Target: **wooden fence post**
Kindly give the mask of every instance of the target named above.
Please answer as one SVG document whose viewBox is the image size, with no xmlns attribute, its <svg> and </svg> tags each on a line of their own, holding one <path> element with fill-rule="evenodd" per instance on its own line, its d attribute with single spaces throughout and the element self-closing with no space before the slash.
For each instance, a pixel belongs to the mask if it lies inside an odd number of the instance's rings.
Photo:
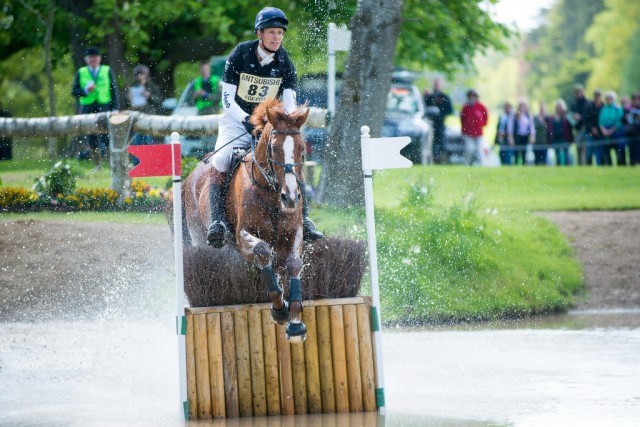
<svg viewBox="0 0 640 427">
<path fill-rule="evenodd" d="M 130 114 L 124 113 L 117 113 L 110 116 L 108 122 L 110 161 L 110 165 L 112 181 L 112 187 L 118 194 L 117 206 L 123 206 L 125 195 L 130 186 L 130 180 L 128 176 L 129 164 L 129 155 L 127 151 L 132 128 L 133 118 Z"/>
</svg>

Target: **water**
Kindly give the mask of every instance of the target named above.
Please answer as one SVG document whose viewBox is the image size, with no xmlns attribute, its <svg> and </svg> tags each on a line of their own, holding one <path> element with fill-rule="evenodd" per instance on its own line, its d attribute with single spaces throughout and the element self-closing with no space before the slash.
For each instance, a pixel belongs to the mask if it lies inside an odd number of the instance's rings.
<svg viewBox="0 0 640 427">
<path fill-rule="evenodd" d="M 610 311 L 576 312 L 566 315 L 514 322 L 385 330 L 383 334 L 387 406 L 387 415 L 360 414 L 265 418 L 188 423 L 195 425 L 230 426 L 349 426 L 372 425 L 400 426 L 557 425 L 637 425 L 640 418 L 640 311 Z M 0 323 L 0 424 L 16 426 L 31 425 L 183 425 L 178 407 L 177 354 L 173 318 L 168 314 L 155 318 L 137 319 L 124 316 L 90 321 L 27 323 Z"/>
</svg>

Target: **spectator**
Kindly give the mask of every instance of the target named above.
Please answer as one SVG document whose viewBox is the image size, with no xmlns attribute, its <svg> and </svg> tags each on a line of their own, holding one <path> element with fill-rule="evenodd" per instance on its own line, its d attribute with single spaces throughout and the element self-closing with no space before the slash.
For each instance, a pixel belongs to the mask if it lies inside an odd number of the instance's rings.
<svg viewBox="0 0 640 427">
<path fill-rule="evenodd" d="M 630 162 L 631 166 L 640 164 L 640 93 L 635 93 L 631 99 L 631 107 L 628 117 L 627 115 L 628 129 L 627 138 L 629 146 Z"/>
<path fill-rule="evenodd" d="M 584 118 L 586 114 L 586 111 L 589 105 L 589 102 L 584 93 L 584 87 L 580 84 L 576 84 L 574 87 L 574 102 L 571 107 L 571 110 L 575 133 L 575 140 L 577 144 L 578 163 L 582 165 L 586 164 L 586 148 L 584 144 L 586 140 L 586 130 Z"/>
<path fill-rule="evenodd" d="M 539 113 L 533 119 L 535 130 L 535 139 L 533 151 L 534 153 L 534 160 L 536 165 L 542 165 L 546 164 L 546 157 L 548 141 L 547 142 L 548 126 L 547 127 L 548 117 L 546 113 L 546 106 L 544 102 L 541 102 L 539 108 Z"/>
<path fill-rule="evenodd" d="M 527 145 L 535 143 L 535 128 L 533 119 L 529 113 L 527 102 L 521 101 L 518 105 L 518 109 L 513 120 L 508 127 L 507 131 L 510 144 L 516 146 L 516 156 L 515 163 L 518 164 L 518 158 L 520 158 L 523 165 L 527 163 L 525 159 L 525 152 L 527 148 Z"/>
<path fill-rule="evenodd" d="M 0 137 L 0 160 L 12 160 L 12 139 L 9 135 L 8 137 Z M 12 117 L 9 111 L 5 109 L 0 104 L 0 117 L 4 118 L 8 118 Z"/>
<path fill-rule="evenodd" d="M 435 107 L 433 114 L 428 111 L 429 116 L 433 124 L 433 144 L 432 146 L 433 158 L 436 163 L 445 163 L 446 159 L 445 152 L 445 121 L 447 116 L 453 113 L 450 99 L 448 95 L 441 91 L 442 82 L 440 78 L 436 78 L 433 87 L 433 92 L 425 96 L 424 100 L 427 108 L 431 107 Z"/>
<path fill-rule="evenodd" d="M 498 122 L 495 140 L 495 143 L 500 146 L 500 160 L 502 165 L 513 165 L 513 151 L 511 142 L 508 136 L 508 128 L 513 125 L 514 115 L 511 103 L 505 102 L 503 107 L 504 111 L 500 116 Z"/>
<path fill-rule="evenodd" d="M 485 106 L 478 101 L 479 95 L 475 90 L 471 89 L 467 93 L 467 102 L 463 107 L 461 113 L 461 122 L 462 132 L 465 142 L 465 164 L 470 165 L 477 163 L 480 158 L 480 150 L 483 140 L 483 129 L 486 125 L 488 121 L 488 112 Z"/>
<path fill-rule="evenodd" d="M 193 84 L 194 88 L 193 98 L 196 102 L 196 106 L 198 110 L 198 115 L 206 115 L 215 114 L 217 111 L 220 99 L 220 92 L 219 88 L 220 80 L 219 76 L 211 76 L 211 66 L 208 62 L 204 61 L 200 63 L 200 76 L 195 79 Z"/>
<path fill-rule="evenodd" d="M 569 145 L 573 140 L 572 126 L 567 117 L 567 110 L 566 103 L 561 98 L 555 102 L 555 116 L 549 117 L 547 125 L 547 139 L 549 143 L 553 144 L 557 155 L 557 160 L 558 164 L 564 166 L 572 164 L 572 162 L 569 156 Z"/>
<path fill-rule="evenodd" d="M 598 121 L 600 111 L 604 105 L 602 101 L 602 92 L 598 89 L 594 91 L 594 100 L 589 105 L 586 112 L 585 121 L 585 125 L 587 130 L 586 143 L 586 163 L 592 165 L 595 157 L 595 165 L 602 165 L 604 155 L 603 140 L 603 136 L 600 130 Z"/>
<path fill-rule="evenodd" d="M 138 111 L 147 114 L 157 114 L 160 107 L 162 98 L 158 86 L 151 80 L 149 68 L 145 65 L 139 64 L 134 67 L 134 80 L 130 86 L 126 88 L 126 96 L 130 110 Z M 149 135 L 144 135 L 136 133 L 133 137 L 132 145 L 148 145 L 153 143 L 153 137 Z M 137 164 L 137 159 L 135 159 L 134 164 Z"/>
<path fill-rule="evenodd" d="M 608 91 L 605 95 L 605 104 L 600 111 L 598 122 L 600 129 L 605 141 L 603 164 L 612 165 L 611 156 L 611 149 L 615 150 L 617 157 L 617 161 L 618 165 L 626 165 L 626 158 L 625 153 L 626 143 L 623 136 L 622 125 L 623 111 L 621 107 L 616 104 L 617 94 L 613 91 Z"/>
<path fill-rule="evenodd" d="M 90 47 L 86 50 L 84 60 L 87 65 L 79 69 L 76 73 L 72 89 L 72 95 L 78 99 L 79 107 L 78 114 L 87 114 L 119 110 L 119 100 L 115 77 L 109 66 L 101 64 L 101 55 L 98 47 Z M 95 170 L 100 170 L 103 156 L 106 152 L 108 144 L 108 135 L 102 134 L 100 135 L 89 135 L 84 139 L 88 142 L 95 165 Z"/>
</svg>

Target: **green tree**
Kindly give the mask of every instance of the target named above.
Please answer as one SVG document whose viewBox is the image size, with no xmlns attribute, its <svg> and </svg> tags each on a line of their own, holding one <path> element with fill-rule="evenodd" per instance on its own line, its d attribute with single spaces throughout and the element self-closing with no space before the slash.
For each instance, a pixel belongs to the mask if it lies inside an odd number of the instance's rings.
<svg viewBox="0 0 640 427">
<path fill-rule="evenodd" d="M 526 81 L 529 92 L 534 99 L 542 99 L 549 100 L 560 97 L 571 100 L 574 83 L 586 84 L 589 77 L 591 68 L 590 61 L 595 52 L 591 44 L 584 38 L 586 30 L 591 26 L 595 15 L 604 9 L 603 0 L 558 0 L 551 9 L 544 12 L 542 25 L 528 35 L 525 41 L 527 53 L 526 57 L 530 66 Z"/>
<path fill-rule="evenodd" d="M 364 198 L 360 165 L 360 126 L 369 125 L 373 137 L 379 137 L 382 126 L 391 77 L 391 73 L 394 63 L 414 64 L 420 68 L 433 68 L 450 71 L 460 65 L 468 65 L 476 52 L 490 46 L 502 47 L 502 37 L 509 33 L 503 26 L 494 24 L 476 0 L 440 0 L 436 1 L 398 0 L 384 2 L 361 0 L 349 26 L 352 33 L 352 44 L 346 64 L 340 100 L 325 152 L 325 163 L 322 176 L 320 197 L 323 202 L 338 206 L 358 206 L 363 204 Z"/>
<path fill-rule="evenodd" d="M 633 63 L 637 62 L 637 58 L 632 58 L 632 48 L 638 51 L 638 43 L 637 38 L 640 26 L 640 3 L 632 0 L 605 0 L 606 9 L 599 13 L 595 18 L 593 24 L 586 33 L 585 39 L 593 45 L 596 54 L 591 62 L 592 72 L 588 81 L 589 88 L 599 87 L 604 89 L 623 90 L 636 90 L 638 73 L 637 68 L 633 69 Z M 635 85 L 633 80 L 635 76 Z"/>
</svg>

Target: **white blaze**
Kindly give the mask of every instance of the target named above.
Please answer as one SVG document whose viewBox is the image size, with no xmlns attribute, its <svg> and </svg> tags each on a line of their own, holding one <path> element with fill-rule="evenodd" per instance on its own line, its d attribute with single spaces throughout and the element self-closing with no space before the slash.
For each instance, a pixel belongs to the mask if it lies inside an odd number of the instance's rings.
<svg viewBox="0 0 640 427">
<path fill-rule="evenodd" d="M 284 163 L 289 164 L 294 164 L 294 147 L 295 143 L 292 136 L 286 136 L 283 146 L 284 156 Z M 285 179 L 286 187 L 285 191 L 288 191 L 288 197 L 295 201 L 295 194 L 297 190 L 297 183 L 295 175 L 292 173 L 285 174 Z"/>
</svg>

